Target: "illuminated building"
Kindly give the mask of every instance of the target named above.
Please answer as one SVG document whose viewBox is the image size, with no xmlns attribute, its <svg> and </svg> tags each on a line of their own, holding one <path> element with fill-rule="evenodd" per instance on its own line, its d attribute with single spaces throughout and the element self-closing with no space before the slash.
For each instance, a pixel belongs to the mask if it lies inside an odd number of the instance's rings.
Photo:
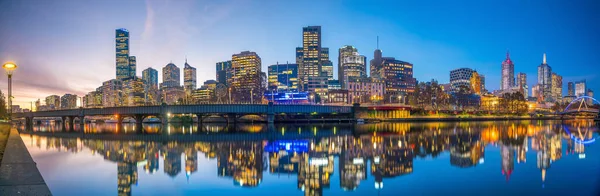
<svg viewBox="0 0 600 196">
<path fill-rule="evenodd" d="M 184 87 L 178 86 L 176 87 L 163 87 L 161 90 L 161 94 L 162 102 L 168 104 L 168 105 L 179 104 L 183 104 L 182 102 L 184 101 L 185 97 L 185 92 L 183 88 Z"/>
<path fill-rule="evenodd" d="M 476 71 L 474 71 L 470 79 L 471 87 L 472 92 L 476 94 L 480 94 L 482 93 L 481 84 L 481 79 Z"/>
<path fill-rule="evenodd" d="M 298 176 L 298 188 L 302 190 L 306 195 L 323 195 L 323 188 L 328 188 L 330 185 L 330 178 L 333 172 L 333 156 L 328 156 L 327 153 L 321 152 L 309 152 L 301 155 L 300 160 Z"/>
<path fill-rule="evenodd" d="M 268 67 L 268 91 L 287 92 L 298 92 L 298 64 L 275 64 L 277 65 L 272 65 Z"/>
<path fill-rule="evenodd" d="M 410 63 L 398 60 L 391 57 L 383 57 L 382 67 L 383 66 L 380 72 L 382 78 L 386 84 L 385 92 L 387 97 L 391 96 L 394 101 L 398 96 L 413 92 L 416 86 L 416 80 L 413 76 L 413 65 Z"/>
<path fill-rule="evenodd" d="M 169 63 L 162 69 L 163 75 L 162 80 L 163 78 L 163 82 L 161 84 L 161 88 L 177 87 L 181 86 L 180 83 L 180 70 L 175 64 L 171 63 Z"/>
<path fill-rule="evenodd" d="M 355 78 L 348 81 L 347 89 L 348 91 L 348 99 L 353 103 L 364 103 L 375 102 L 382 99 L 385 94 L 385 83 L 383 80 L 379 80 L 374 78 Z"/>
<path fill-rule="evenodd" d="M 142 72 L 142 77 L 144 84 L 144 88 L 145 102 L 150 105 L 157 105 L 160 99 L 160 94 L 158 91 L 158 71 L 155 69 L 149 67 Z"/>
<path fill-rule="evenodd" d="M 328 48 L 321 48 L 321 26 L 309 26 L 307 27 L 303 27 L 303 43 L 302 47 L 296 48 L 296 64 L 298 64 L 300 86 L 302 90 L 314 92 L 315 89 L 310 89 L 306 86 L 310 83 L 316 84 L 310 81 L 314 79 L 319 80 L 324 72 L 322 66 L 324 65 L 328 66 L 331 65 L 332 66 L 329 60 L 329 52 Z M 329 70 L 326 70 L 325 78 L 329 74 Z M 333 70 L 331 68 L 331 74 L 333 74 Z"/>
<path fill-rule="evenodd" d="M 575 82 L 575 96 L 580 97 L 585 95 L 587 90 L 586 80 L 583 80 Z"/>
<path fill-rule="evenodd" d="M 348 104 L 350 99 L 348 97 L 348 90 L 338 89 L 329 89 L 328 91 L 327 98 L 325 101 L 329 103 L 337 103 Z"/>
<path fill-rule="evenodd" d="M 119 162 L 117 163 L 118 173 L 118 195 L 131 195 L 131 185 L 136 184 L 137 184 L 137 180 L 138 176 L 137 171 L 137 165 L 132 163 Z"/>
<path fill-rule="evenodd" d="M 216 146 L 218 153 L 217 157 L 218 175 L 221 176 L 233 177 L 234 183 L 236 185 L 244 187 L 255 187 L 261 184 L 263 172 L 263 151 L 261 142 L 240 142 L 236 143 L 223 143 Z"/>
<path fill-rule="evenodd" d="M 479 74 L 481 86 L 481 89 L 482 93 L 486 93 L 488 92 L 485 86 L 485 75 L 481 74 Z"/>
<path fill-rule="evenodd" d="M 307 87 L 309 92 L 314 92 L 323 98 L 324 97 L 326 96 L 328 89 L 328 83 L 329 81 L 327 77 L 325 76 L 310 76 L 308 82 Z"/>
<path fill-rule="evenodd" d="M 77 107 L 77 95 L 71 94 L 66 94 L 61 97 L 61 109 L 76 109 Z"/>
<path fill-rule="evenodd" d="M 537 99 L 539 101 L 543 100 L 541 99 L 541 95 L 542 97 L 540 85 L 537 84 L 533 86 L 532 89 L 531 94 L 533 95 L 530 97 Z"/>
<path fill-rule="evenodd" d="M 269 143 L 265 146 L 264 151 L 269 153 L 270 173 L 285 173 L 294 174 L 298 173 L 300 160 L 302 155 L 308 152 L 309 142 L 305 140 L 276 140 Z"/>
<path fill-rule="evenodd" d="M 128 64 L 129 68 L 129 77 L 127 78 L 132 78 L 136 77 L 136 66 L 137 62 L 136 61 L 136 57 L 134 56 L 129 56 Z"/>
<path fill-rule="evenodd" d="M 216 88 L 217 82 L 214 80 L 208 80 L 203 83 L 205 84 L 200 87 L 202 88 L 197 89 L 192 92 L 192 98 L 194 103 L 202 104 L 206 104 L 211 102 L 214 98 L 214 92 Z"/>
<path fill-rule="evenodd" d="M 521 93 L 523 94 L 525 98 L 528 98 L 529 95 L 527 81 L 527 77 L 525 73 L 518 73 L 517 76 L 516 86 L 520 89 Z"/>
<path fill-rule="evenodd" d="M 329 60 L 325 61 L 323 61 L 322 66 L 322 75 L 327 77 L 327 80 L 330 81 L 334 79 L 333 76 L 333 66 L 331 61 Z"/>
<path fill-rule="evenodd" d="M 61 100 L 60 101 L 60 96 L 56 95 L 50 95 L 45 98 L 45 103 L 49 108 L 49 109 L 53 110 L 58 109 L 60 108 L 60 104 Z"/>
<path fill-rule="evenodd" d="M 552 73 L 551 79 L 552 77 L 551 91 L 553 100 L 558 101 L 562 99 L 562 89 L 563 91 L 562 84 L 562 76 L 559 75 L 555 73 Z"/>
<path fill-rule="evenodd" d="M 186 93 L 187 94 L 191 94 L 193 90 L 197 89 L 196 88 L 196 68 L 193 67 L 188 64 L 186 59 L 184 67 L 184 89 Z"/>
<path fill-rule="evenodd" d="M 217 62 L 216 65 L 216 80 L 218 83 L 227 84 L 228 79 L 230 78 L 232 74 L 230 70 L 232 65 L 232 61 L 225 61 L 221 62 Z"/>
<path fill-rule="evenodd" d="M 304 104 L 309 103 L 308 97 L 309 99 L 308 93 L 304 92 L 272 92 L 268 91 L 264 93 L 264 97 L 268 102 L 272 102 L 280 104 L 299 103 Z"/>
<path fill-rule="evenodd" d="M 129 53 L 129 32 L 127 29 L 121 28 L 120 29 L 116 29 L 116 39 L 115 37 L 116 43 L 116 79 L 122 80 L 130 77 Z"/>
<path fill-rule="evenodd" d="M 240 52 L 242 53 L 232 55 L 232 77 L 228 79 L 228 83 L 232 89 L 232 98 L 237 102 L 248 102 L 253 101 L 258 102 L 262 97 L 262 91 L 263 87 L 261 87 L 262 82 L 261 79 L 261 58 L 254 52 L 246 51 Z"/>
<path fill-rule="evenodd" d="M 366 57 L 358 53 L 357 49 L 352 46 L 344 46 L 339 49 L 338 64 L 338 79 L 340 82 L 342 89 L 347 89 L 347 84 L 350 79 L 355 78 L 363 78 L 367 77 L 366 70 Z"/>
<path fill-rule="evenodd" d="M 123 91 L 124 99 L 123 97 L 124 105 L 129 106 L 142 106 L 146 104 L 144 89 L 144 81 L 140 78 L 134 76 L 134 77 L 127 79 L 123 81 Z"/>
<path fill-rule="evenodd" d="M 104 107 L 114 107 L 121 106 L 123 102 L 123 94 L 122 96 L 123 85 L 122 81 L 117 79 L 113 79 L 111 80 L 105 81 L 101 87 L 103 96 L 102 97 L 102 103 Z"/>
<path fill-rule="evenodd" d="M 487 111 L 495 112 L 500 110 L 500 98 L 494 95 L 490 94 L 484 94 L 486 95 L 482 95 L 481 98 L 480 110 Z"/>
<path fill-rule="evenodd" d="M 382 65 L 383 60 L 382 56 L 382 52 L 379 48 L 379 44 L 378 46 L 379 40 L 377 36 L 377 48 L 374 52 L 374 57 L 370 62 L 370 77 L 378 79 L 380 79 L 382 78 L 382 74 L 380 72 Z"/>
<path fill-rule="evenodd" d="M 567 89 L 568 87 L 567 91 L 568 89 L 568 96 L 575 96 L 575 86 L 573 82 L 568 82 Z"/>
<path fill-rule="evenodd" d="M 346 143 L 343 150 L 339 159 L 340 161 L 339 165 L 340 175 L 340 187 L 345 190 L 349 191 L 354 190 L 359 186 L 361 181 L 367 179 L 367 162 L 366 158 L 362 156 L 362 150 L 357 142 L 353 139 L 349 139 L 350 144 Z"/>
<path fill-rule="evenodd" d="M 458 92 L 461 87 L 465 87 L 469 88 L 472 86 L 471 83 L 471 79 L 475 70 L 468 68 L 462 68 L 450 71 L 450 77 L 451 91 L 454 92 Z"/>
<path fill-rule="evenodd" d="M 538 66 L 538 80 L 537 80 L 539 87 L 539 97 L 543 98 L 543 100 L 538 99 L 538 101 L 551 101 L 552 97 L 552 70 L 550 66 L 546 63 L 546 54 L 544 53 L 543 57 L 543 61 L 541 65 Z"/>
<path fill-rule="evenodd" d="M 588 89 L 587 92 L 587 96 L 589 97 L 593 97 L 594 95 L 592 90 L 590 89 Z M 591 98 L 587 98 L 586 100 L 588 105 L 592 105 L 594 104 L 592 99 Z"/>
<path fill-rule="evenodd" d="M 85 95 L 83 99 L 84 105 L 83 103 L 84 107 L 89 108 L 99 108 L 103 106 L 102 101 L 102 92 L 97 90 L 96 91 L 92 91 Z"/>
<path fill-rule="evenodd" d="M 340 84 L 339 81 L 340 80 L 332 80 L 328 81 L 328 90 L 340 90 L 342 89 Z"/>
<path fill-rule="evenodd" d="M 514 66 L 514 64 L 510 58 L 509 54 L 507 51 L 506 58 L 502 63 L 501 80 L 501 86 L 500 90 L 507 90 L 515 86 Z"/>
</svg>

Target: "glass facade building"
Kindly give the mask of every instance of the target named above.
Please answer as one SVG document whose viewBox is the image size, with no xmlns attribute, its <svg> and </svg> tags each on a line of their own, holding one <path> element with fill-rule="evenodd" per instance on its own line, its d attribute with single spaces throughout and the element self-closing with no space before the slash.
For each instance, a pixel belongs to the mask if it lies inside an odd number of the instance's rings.
<svg viewBox="0 0 600 196">
<path fill-rule="evenodd" d="M 543 55 L 543 60 L 542 64 L 538 66 L 538 76 L 537 80 L 540 90 L 539 94 L 543 100 L 537 100 L 540 101 L 550 101 L 552 97 L 552 70 L 550 66 L 546 63 L 546 54 Z"/>
<path fill-rule="evenodd" d="M 186 59 L 186 61 L 184 67 L 184 89 L 186 93 L 188 95 L 192 93 L 192 91 L 196 89 L 197 82 L 196 77 L 196 68 L 193 67 L 188 64 Z"/>
<path fill-rule="evenodd" d="M 507 51 L 506 58 L 502 63 L 501 70 L 502 73 L 501 78 L 501 90 L 508 90 L 515 86 L 514 66 L 514 64 L 510 58 L 509 54 Z"/>
<path fill-rule="evenodd" d="M 116 38 L 115 36 L 116 44 L 116 79 L 118 79 L 122 80 L 130 77 L 129 50 L 129 32 L 127 29 L 121 28 L 120 29 L 116 29 Z"/>
<path fill-rule="evenodd" d="M 180 79 L 181 81 L 180 74 L 180 70 L 175 64 L 171 63 L 170 63 L 164 67 L 162 71 L 163 73 L 163 83 L 161 83 L 161 88 L 176 87 L 177 87 L 181 86 Z"/>
<path fill-rule="evenodd" d="M 268 67 L 268 91 L 285 92 L 298 92 L 298 64 L 275 64 L 277 65 L 272 65 Z"/>
<path fill-rule="evenodd" d="M 254 52 L 246 51 L 240 52 L 242 53 L 232 55 L 232 77 L 228 81 L 229 86 L 233 88 L 235 95 L 231 95 L 236 101 L 241 102 L 259 101 L 262 96 L 261 66 L 261 58 Z"/>
<path fill-rule="evenodd" d="M 231 73 L 230 71 L 232 64 L 232 62 L 230 61 L 224 61 L 222 62 L 217 62 L 216 65 L 216 80 L 218 83 L 227 84 L 227 80 L 231 77 Z"/>
<path fill-rule="evenodd" d="M 342 87 L 342 89 L 346 89 L 347 83 L 350 79 L 355 78 L 360 78 L 367 77 L 366 70 L 366 57 L 358 53 L 357 49 L 352 46 L 345 46 L 339 49 L 338 60 L 338 78 L 339 82 Z"/>
</svg>

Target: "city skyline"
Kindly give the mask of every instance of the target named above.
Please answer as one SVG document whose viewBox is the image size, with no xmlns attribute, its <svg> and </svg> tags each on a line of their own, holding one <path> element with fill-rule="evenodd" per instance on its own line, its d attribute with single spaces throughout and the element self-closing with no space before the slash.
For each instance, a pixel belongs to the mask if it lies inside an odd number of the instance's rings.
<svg viewBox="0 0 600 196">
<path fill-rule="evenodd" d="M 563 94 L 567 94 L 564 84 L 586 79 L 588 88 L 594 89 L 599 82 L 592 73 L 576 70 L 573 66 L 581 69 L 594 68 L 593 49 L 597 42 L 598 25 L 589 20 L 594 2 L 588 2 L 587 9 L 583 2 L 576 7 L 548 3 L 541 7 L 524 3 L 506 3 L 493 10 L 494 5 L 477 5 L 467 6 L 470 12 L 465 15 L 484 14 L 487 10 L 499 15 L 489 16 L 488 20 L 499 22 L 498 27 L 483 26 L 481 19 L 465 19 L 464 13 L 458 13 L 446 20 L 455 23 L 445 24 L 437 22 L 443 15 L 419 18 L 420 12 L 413 16 L 426 25 L 413 24 L 401 20 L 405 15 L 385 19 L 384 13 L 374 13 L 373 9 L 380 5 L 357 6 L 349 2 L 325 2 L 323 7 L 316 10 L 339 6 L 338 10 L 321 17 L 341 17 L 353 13 L 358 21 L 347 20 L 336 24 L 316 16 L 298 20 L 287 14 L 280 19 L 268 19 L 266 24 L 249 19 L 240 19 L 235 11 L 241 9 L 238 4 L 229 2 L 219 5 L 208 3 L 203 10 L 218 13 L 216 18 L 192 14 L 202 4 L 190 2 L 177 2 L 165 5 L 158 2 L 129 2 L 120 9 L 135 8 L 126 18 L 112 16 L 103 21 L 98 18 L 111 2 L 104 2 L 69 15 L 57 13 L 62 9 L 82 8 L 83 4 L 76 3 L 72 5 L 65 1 L 51 5 L 57 9 L 46 9 L 34 15 L 20 18 L 18 11 L 40 8 L 48 5 L 43 3 L 37 5 L 18 2 L 0 2 L 2 13 L 11 15 L 0 20 L 4 27 L 0 32 L 2 43 L 0 47 L 0 61 L 15 61 L 20 66 L 14 77 L 14 103 L 28 108 L 31 101 L 44 98 L 48 95 L 70 93 L 82 96 L 98 87 L 103 82 L 114 79 L 115 67 L 114 44 L 114 30 L 120 28 L 129 29 L 130 54 L 137 56 L 137 70 L 143 70 L 149 67 L 159 70 L 171 61 L 180 68 L 184 68 L 184 58 L 197 68 L 197 82 L 215 79 L 214 63 L 231 60 L 231 55 L 248 50 L 256 52 L 262 59 L 262 71 L 268 70 L 267 66 L 288 61 L 294 62 L 295 47 L 302 47 L 301 27 L 315 25 L 321 26 L 322 48 L 331 48 L 329 59 L 337 59 L 337 49 L 345 45 L 355 46 L 369 60 L 373 59 L 372 53 L 376 48 L 376 36 L 380 36 L 380 48 L 386 55 L 414 64 L 414 77 L 419 81 L 437 80 L 444 84 L 449 81 L 448 74 L 450 70 L 466 67 L 474 69 L 486 76 L 486 88 L 492 90 L 499 89 L 501 63 L 508 48 L 515 66 L 515 72 L 523 72 L 529 75 L 527 85 L 533 86 L 542 53 L 548 53 L 548 62 L 553 71 L 563 76 Z M 543 37 L 525 29 L 516 33 L 500 28 L 522 19 L 517 16 L 506 17 L 499 14 L 512 6 L 523 12 L 532 11 L 542 12 L 540 16 L 526 16 L 522 22 L 514 23 L 515 27 L 535 29 L 540 32 L 545 31 Z M 263 7 L 254 2 L 238 2 L 253 8 L 262 9 L 304 5 L 304 2 L 269 3 Z M 367 24 L 366 28 L 385 27 L 377 30 L 355 31 L 350 23 L 370 20 L 374 20 L 373 24 Z M 456 24 L 460 20 L 473 31 L 465 33 L 444 25 Z M 248 34 L 231 33 L 226 29 L 235 29 L 258 23 L 258 27 L 247 30 Z M 547 13 L 547 9 L 565 9 L 567 14 L 560 18 Z M 556 25 L 569 25 L 573 30 L 548 29 Z M 489 46 L 480 49 L 476 41 L 487 41 Z M 438 26 L 446 30 L 442 35 L 433 32 Z M 64 35 L 59 35 L 57 31 L 64 33 L 67 26 L 74 26 Z M 473 37 L 468 34 L 484 32 L 488 34 Z M 6 80 L 0 80 L 1 89 L 6 89 Z M 160 33 L 166 33 L 166 41 L 160 41 Z M 338 78 L 337 66 L 333 67 L 334 78 Z M 65 17 L 84 17 L 76 20 L 65 20 Z M 270 14 L 259 14 L 256 18 L 268 17 Z M 181 14 L 170 11 L 184 8 Z M 415 8 L 423 8 L 422 5 L 408 4 Z M 284 21 L 284 25 L 275 27 L 275 23 Z M 47 18 L 43 18 L 45 14 L 57 14 Z M 79 58 L 64 60 L 74 55 Z M 195 47 L 204 44 L 209 48 Z M 191 21 L 205 22 L 197 25 Z M 47 19 L 50 24 L 42 24 Z M 247 20 L 249 24 L 240 24 Z M 217 41 L 226 40 L 225 44 Z M 137 76 L 143 75 L 138 71 Z"/>
</svg>

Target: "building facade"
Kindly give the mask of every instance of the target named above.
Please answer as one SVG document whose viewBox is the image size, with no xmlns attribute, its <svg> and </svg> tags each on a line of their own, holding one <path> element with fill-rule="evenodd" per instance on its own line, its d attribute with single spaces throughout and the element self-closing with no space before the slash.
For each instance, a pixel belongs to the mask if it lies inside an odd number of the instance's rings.
<svg viewBox="0 0 600 196">
<path fill-rule="evenodd" d="M 298 92 L 298 64 L 275 64 L 277 65 L 272 65 L 268 67 L 268 91 L 285 92 Z"/>
<path fill-rule="evenodd" d="M 482 94 L 481 83 L 481 79 L 479 75 L 476 71 L 474 71 L 470 80 L 471 88 L 472 92 L 476 94 Z"/>
<path fill-rule="evenodd" d="M 129 56 L 128 64 L 129 68 L 129 73 L 128 78 L 132 78 L 136 77 L 136 71 L 137 61 L 136 56 Z"/>
<path fill-rule="evenodd" d="M 366 57 L 358 53 L 357 49 L 352 46 L 344 46 L 339 49 L 338 64 L 338 78 L 339 82 L 342 87 L 342 89 L 346 89 L 346 86 L 349 79 L 356 78 L 363 78 L 367 77 L 366 70 Z"/>
<path fill-rule="evenodd" d="M 66 94 L 61 97 L 61 109 L 76 109 L 77 107 L 77 95 L 71 94 Z"/>
<path fill-rule="evenodd" d="M 347 87 L 348 93 L 348 101 L 352 103 L 368 103 L 377 102 L 383 99 L 386 93 L 386 82 L 380 79 L 370 78 L 356 78 L 348 81 Z"/>
<path fill-rule="evenodd" d="M 507 51 L 506 58 L 502 63 L 502 67 L 501 86 L 501 90 L 507 90 L 515 86 L 514 66 L 514 64 L 510 58 L 509 54 Z"/>
<path fill-rule="evenodd" d="M 50 95 L 45 98 L 45 103 L 51 111 L 52 110 L 59 109 L 61 108 L 60 103 L 61 105 L 61 101 L 60 96 L 56 95 Z"/>
<path fill-rule="evenodd" d="M 224 61 L 222 62 L 217 62 L 216 65 L 216 81 L 219 83 L 225 84 L 227 85 L 228 78 L 230 78 L 232 74 L 231 73 L 230 68 L 231 70 L 232 62 L 230 61 Z"/>
<path fill-rule="evenodd" d="M 575 96 L 579 97 L 581 96 L 585 96 L 586 94 L 587 89 L 586 80 L 583 80 L 575 82 Z"/>
<path fill-rule="evenodd" d="M 124 105 L 127 106 L 142 106 L 146 104 L 146 99 L 143 79 L 136 77 L 134 77 L 123 81 L 123 93 L 124 99 L 123 97 Z"/>
<path fill-rule="evenodd" d="M 103 92 L 95 90 L 97 91 L 92 91 L 85 95 L 83 99 L 84 104 L 83 102 L 84 107 L 89 108 L 100 108 L 103 106 L 102 101 L 102 93 Z"/>
<path fill-rule="evenodd" d="M 114 79 L 107 81 L 103 82 L 103 84 L 100 88 L 102 92 L 102 103 L 104 107 L 115 107 L 122 106 L 123 102 L 123 84 L 121 80 L 115 79 Z"/>
<path fill-rule="evenodd" d="M 406 95 L 413 92 L 416 86 L 416 80 L 413 76 L 413 65 L 410 63 L 398 60 L 391 57 L 385 57 L 382 62 L 382 66 L 380 71 L 381 77 L 386 83 L 385 97 L 392 102 L 397 102 L 396 98 L 400 95 Z"/>
<path fill-rule="evenodd" d="M 568 87 L 567 92 L 568 90 L 568 96 L 575 96 L 575 84 L 572 82 L 568 82 L 567 89 Z"/>
<path fill-rule="evenodd" d="M 552 99 L 555 101 L 559 101 L 561 100 L 563 96 L 562 95 L 563 88 L 562 87 L 562 76 L 559 75 L 555 73 L 552 73 L 552 83 L 551 87 L 552 87 L 551 91 L 552 95 Z"/>
<path fill-rule="evenodd" d="M 450 78 L 451 92 L 457 92 L 462 88 L 466 87 L 470 88 L 472 86 L 471 83 L 471 77 L 472 77 L 475 70 L 468 68 L 459 68 L 461 69 L 457 69 L 450 71 Z"/>
<path fill-rule="evenodd" d="M 299 77 L 301 89 L 310 91 L 315 89 L 307 89 L 308 83 L 316 83 L 314 82 L 309 82 L 310 78 L 315 79 L 323 75 L 323 63 L 328 67 L 331 63 L 329 60 L 329 52 L 328 48 L 322 48 L 321 43 L 321 26 L 308 26 L 303 28 L 303 43 L 302 47 L 296 48 L 296 62 L 299 66 Z M 325 76 L 329 75 L 329 68 L 326 69 Z M 331 68 L 331 74 L 333 74 L 333 70 Z"/>
<path fill-rule="evenodd" d="M 161 83 L 161 88 L 177 87 L 181 86 L 180 70 L 175 64 L 171 63 L 169 63 L 162 69 L 163 75 L 163 83 Z"/>
<path fill-rule="evenodd" d="M 142 78 L 144 82 L 144 86 L 145 90 L 151 89 L 153 88 L 158 89 L 158 71 L 155 69 L 149 67 L 142 72 Z"/>
<path fill-rule="evenodd" d="M 527 77 L 525 73 L 518 73 L 517 76 L 516 86 L 520 89 L 521 92 L 524 96 L 526 99 L 529 95 L 528 92 Z"/>
<path fill-rule="evenodd" d="M 115 36 L 116 43 L 115 48 L 116 46 L 116 79 L 121 79 L 119 80 L 125 79 L 130 77 L 129 54 L 129 32 L 127 29 L 121 28 L 120 29 L 116 29 L 116 38 Z"/>
<path fill-rule="evenodd" d="M 259 101 L 262 97 L 262 91 L 263 87 L 261 87 L 262 83 L 261 78 L 261 58 L 254 52 L 246 51 L 240 52 L 242 53 L 232 55 L 232 77 L 228 81 L 229 86 L 233 89 L 233 93 L 232 98 L 237 102 L 244 102 Z"/>
<path fill-rule="evenodd" d="M 546 59 L 546 54 L 544 53 L 543 57 L 543 61 L 541 65 L 538 66 L 538 80 L 537 80 L 540 90 L 539 94 L 540 96 L 543 100 L 537 100 L 540 101 L 551 101 L 552 99 L 552 71 L 551 67 L 547 64 Z"/>
<path fill-rule="evenodd" d="M 193 67 L 188 64 L 186 59 L 184 67 L 184 89 L 186 93 L 186 94 L 191 95 L 192 91 L 196 89 L 197 80 L 196 79 L 196 68 Z"/>
</svg>

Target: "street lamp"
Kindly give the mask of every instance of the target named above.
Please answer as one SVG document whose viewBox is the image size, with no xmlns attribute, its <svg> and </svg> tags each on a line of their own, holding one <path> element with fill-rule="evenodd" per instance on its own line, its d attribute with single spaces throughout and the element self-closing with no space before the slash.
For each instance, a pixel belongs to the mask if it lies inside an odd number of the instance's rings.
<svg viewBox="0 0 600 196">
<path fill-rule="evenodd" d="M 8 76 L 8 104 L 9 116 L 9 120 L 12 120 L 11 116 L 12 114 L 12 75 L 17 66 L 16 64 L 11 62 L 4 63 L 2 67 L 5 69 L 5 70 Z"/>
</svg>

